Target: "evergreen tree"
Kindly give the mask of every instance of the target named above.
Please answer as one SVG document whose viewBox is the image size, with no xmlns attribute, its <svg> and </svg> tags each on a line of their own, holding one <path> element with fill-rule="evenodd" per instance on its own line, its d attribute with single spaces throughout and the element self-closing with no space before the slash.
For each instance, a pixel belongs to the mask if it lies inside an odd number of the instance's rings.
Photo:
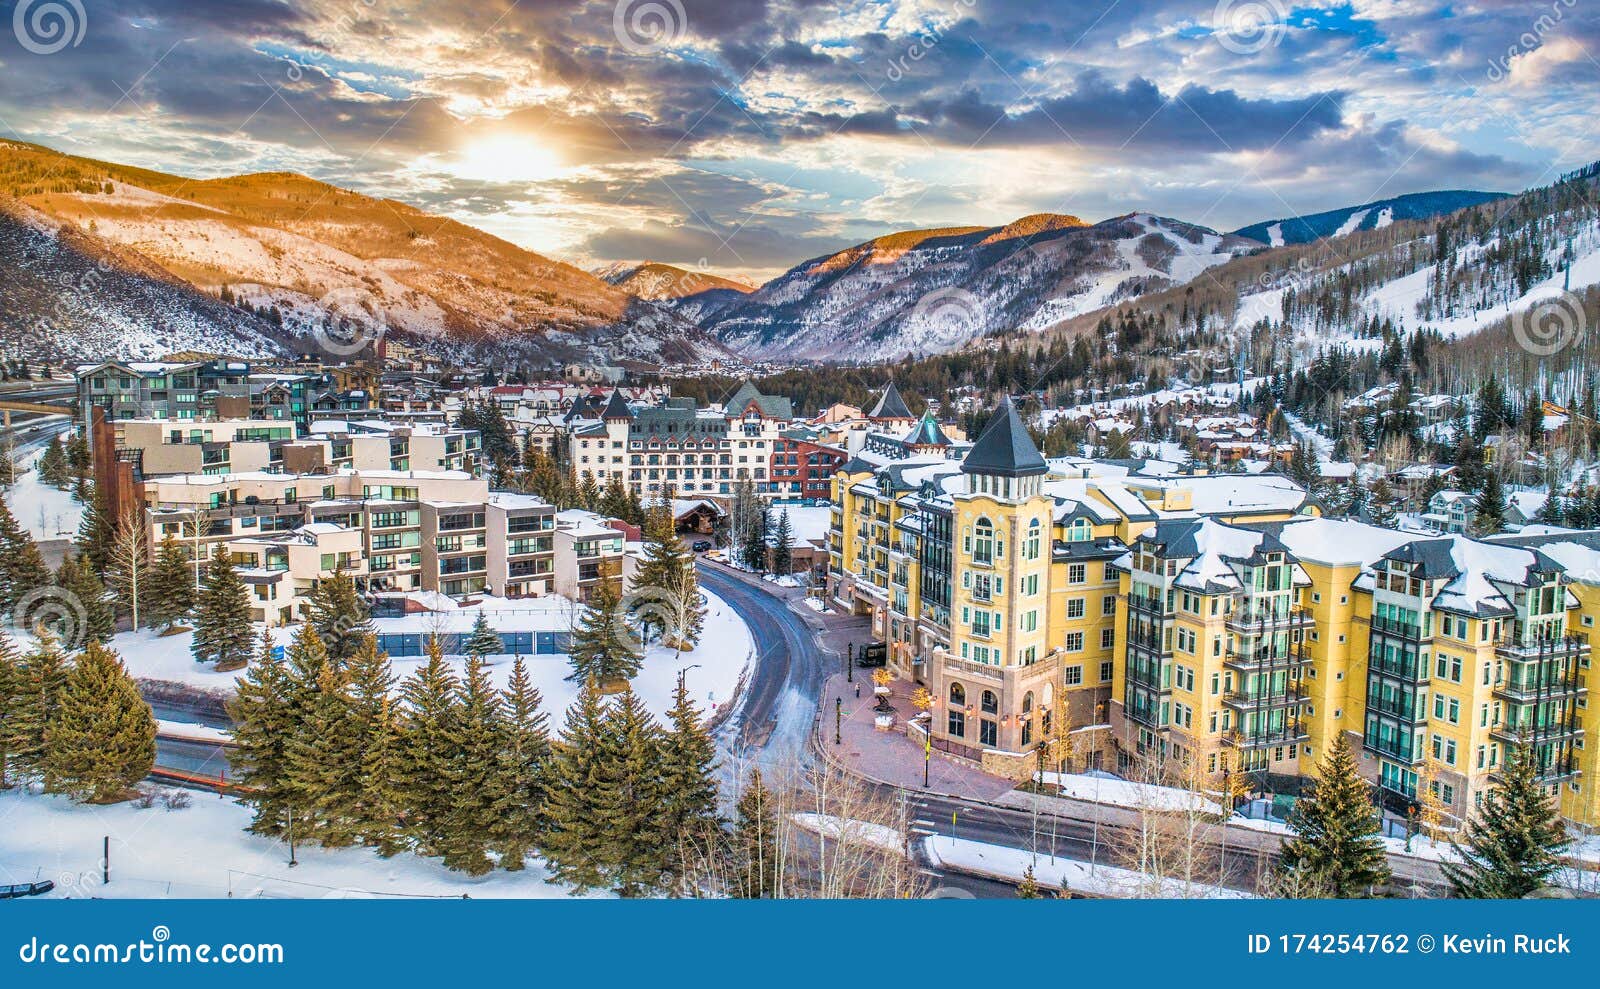
<svg viewBox="0 0 1600 989">
<path fill-rule="evenodd" d="M 680 673 L 674 695 L 674 703 L 668 714 L 669 726 L 661 741 L 661 772 L 663 799 L 662 822 L 668 870 L 682 875 L 682 852 L 711 841 L 719 828 L 715 745 L 701 718 L 698 708 L 690 698 L 684 678 Z"/>
<path fill-rule="evenodd" d="M 546 716 L 541 709 L 542 697 L 528 674 L 524 660 L 519 655 L 514 662 L 507 687 L 502 696 L 502 706 L 505 740 L 501 755 L 500 773 L 507 782 L 494 809 L 492 837 L 503 867 L 510 871 L 521 870 L 542 828 L 541 809 L 544 801 L 551 748 Z"/>
<path fill-rule="evenodd" d="M 218 671 L 235 670 L 245 665 L 252 645 L 249 592 L 236 572 L 222 545 L 218 544 L 206 569 L 204 584 L 198 596 L 195 610 L 196 626 L 193 639 L 192 652 L 197 662 L 212 662 Z"/>
<path fill-rule="evenodd" d="M 612 473 L 600 498 L 599 513 L 610 518 L 633 522 L 632 512 L 627 490 L 619 473 Z"/>
<path fill-rule="evenodd" d="M 29 531 L 21 526 L 6 505 L 4 500 L 0 498 L 0 608 L 10 610 L 30 592 L 54 584 L 53 577 Z"/>
<path fill-rule="evenodd" d="M 56 488 L 65 490 L 70 480 L 70 476 L 66 452 L 58 436 L 53 436 L 36 464 L 41 481 Z"/>
<path fill-rule="evenodd" d="M 290 800 L 286 774 L 286 749 L 295 729 L 290 678 L 282 659 L 276 654 L 270 629 L 263 628 L 255 661 L 238 680 L 234 697 L 228 703 L 228 712 L 234 723 L 233 738 L 236 745 L 227 755 L 236 782 L 242 787 L 241 801 L 253 808 L 252 833 L 276 837 L 284 832 Z M 288 652 L 294 653 L 317 644 L 313 634 L 309 645 L 303 629 Z"/>
<path fill-rule="evenodd" d="M 32 775 L 41 769 L 44 756 L 46 731 L 59 710 L 61 694 L 70 668 L 68 658 L 55 637 L 47 628 L 36 628 L 37 640 L 35 647 L 21 659 L 19 680 L 14 687 L 16 699 L 8 723 L 4 729 L 15 764 L 26 775 Z"/>
<path fill-rule="evenodd" d="M 1282 845 L 1280 870 L 1292 874 L 1304 886 L 1316 887 L 1335 899 L 1370 896 L 1374 888 L 1387 882 L 1390 875 L 1383 843 L 1377 831 L 1378 819 L 1370 798 L 1368 785 L 1361 777 L 1344 733 L 1337 733 L 1310 793 L 1297 802 L 1290 826 L 1295 835 Z"/>
<path fill-rule="evenodd" d="M 780 514 L 773 539 L 772 566 L 774 573 L 781 575 L 790 575 L 792 571 L 792 548 L 793 534 L 788 512 L 785 508 Z"/>
<path fill-rule="evenodd" d="M 359 731 L 345 692 L 345 683 L 341 669 L 325 661 L 313 691 L 303 701 L 285 750 L 285 782 L 289 801 L 293 810 L 296 835 L 332 847 L 344 847 L 355 843 L 360 830 L 355 811 L 359 797 L 359 775 L 362 749 Z"/>
<path fill-rule="evenodd" d="M 1559 855 L 1569 842 L 1554 805 L 1540 781 L 1536 755 L 1528 745 L 1517 745 L 1508 750 L 1501 782 L 1490 790 L 1481 809 L 1467 822 L 1465 844 L 1454 843 L 1461 863 L 1445 862 L 1440 866 L 1456 897 L 1518 899 L 1546 887 L 1560 866 Z"/>
<path fill-rule="evenodd" d="M 69 439 L 65 447 L 66 463 L 68 472 L 71 476 L 80 477 L 88 476 L 92 469 L 92 454 L 86 436 L 81 432 L 74 432 Z"/>
<path fill-rule="evenodd" d="M 161 543 L 149 575 L 149 620 L 152 626 L 171 628 L 186 618 L 194 602 L 193 569 L 189 557 L 174 535 L 168 533 Z"/>
<path fill-rule="evenodd" d="M 1369 502 L 1369 513 L 1373 525 L 1392 529 L 1397 523 L 1397 515 L 1394 495 L 1386 479 L 1381 477 L 1372 484 Z"/>
<path fill-rule="evenodd" d="M 62 686 L 58 710 L 45 729 L 44 785 L 49 792 L 68 794 L 80 801 L 104 803 L 122 799 L 154 766 L 156 725 L 152 713 L 116 653 L 92 640 L 73 666 Z"/>
<path fill-rule="evenodd" d="M 476 616 L 472 630 L 464 648 L 466 654 L 482 661 L 490 656 L 502 653 L 504 649 L 501 637 L 489 624 L 485 613 L 480 610 Z"/>
<path fill-rule="evenodd" d="M 0 630 L 0 791 L 10 788 L 8 769 L 9 759 L 18 744 L 18 733 L 22 723 L 27 701 L 25 673 L 21 657 L 12 638 Z"/>
<path fill-rule="evenodd" d="M 1489 471 L 1474 506 L 1475 511 L 1474 530 L 1481 534 L 1496 534 L 1505 528 L 1507 508 L 1505 496 L 1499 473 L 1495 471 Z"/>
<path fill-rule="evenodd" d="M 427 663 L 406 679 L 401 688 L 408 710 L 405 731 L 401 741 L 403 815 L 407 831 L 422 855 L 443 856 L 448 848 L 455 795 L 448 787 L 460 747 L 458 680 L 445 661 L 442 643 L 437 637 L 429 637 Z"/>
<path fill-rule="evenodd" d="M 495 814 L 513 788 L 515 782 L 503 772 L 506 741 L 500 698 L 490 683 L 487 666 L 480 657 L 474 656 L 467 659 L 465 675 L 461 682 L 455 720 L 457 747 L 445 788 L 454 796 L 445 833 L 443 860 L 446 867 L 473 875 L 483 875 L 494 867 L 487 853 L 493 842 L 497 824 Z"/>
<path fill-rule="evenodd" d="M 606 867 L 607 841 L 600 795 L 610 731 L 598 691 L 592 683 L 586 683 L 566 716 L 565 724 L 552 750 L 545 807 L 542 852 L 552 879 L 582 892 L 607 886 L 609 876 Z"/>
<path fill-rule="evenodd" d="M 630 618 L 639 623 L 644 641 L 661 639 L 670 645 L 691 648 L 701 634 L 704 618 L 692 554 L 678 535 L 669 503 L 660 501 L 646 512 L 644 558 L 634 576 L 630 604 Z"/>
<path fill-rule="evenodd" d="M 116 537 L 116 522 L 102 486 L 96 485 L 92 496 L 85 504 L 85 510 L 81 520 L 76 540 L 76 551 L 90 562 L 90 571 L 96 575 L 106 573 L 111 567 L 111 551 Z"/>
<path fill-rule="evenodd" d="M 1040 890 L 1031 864 L 1025 868 L 1022 881 L 1017 887 L 1017 899 L 1030 899 L 1041 898 Z"/>
<path fill-rule="evenodd" d="M 639 897 L 658 887 L 669 863 L 664 815 L 665 801 L 660 773 L 660 729 L 630 686 L 607 707 L 608 726 L 602 751 L 595 804 L 602 827 L 602 861 L 609 875 L 612 888 L 623 897 Z"/>
<path fill-rule="evenodd" d="M 9 489 L 15 484 L 18 478 L 18 471 L 14 456 L 14 447 L 9 440 L 0 444 L 0 488 Z"/>
<path fill-rule="evenodd" d="M 779 846 L 776 800 L 771 790 L 765 785 L 758 767 L 753 767 L 736 803 L 734 828 L 729 850 L 734 895 L 746 899 L 774 898 L 778 895 L 782 856 Z"/>
<path fill-rule="evenodd" d="M 66 612 L 56 617 L 54 630 L 70 648 L 89 641 L 108 642 L 115 633 L 116 618 L 109 595 L 87 559 L 77 554 L 69 554 L 63 561 L 56 574 L 56 581 L 60 588 L 81 607 L 81 626 L 73 625 L 79 617 Z"/>
<path fill-rule="evenodd" d="M 332 577 L 318 582 L 311 595 L 310 606 L 310 620 L 327 647 L 330 662 L 341 669 L 362 648 L 364 640 L 374 632 L 368 605 L 358 594 L 353 579 L 341 569 L 336 570 Z"/>
<path fill-rule="evenodd" d="M 403 831 L 400 819 L 405 800 L 402 784 L 403 754 L 401 750 L 404 727 L 398 720 L 389 698 L 385 696 L 381 704 L 377 720 L 372 726 L 362 758 L 360 802 L 362 841 L 376 849 L 382 857 L 390 857 L 403 849 Z"/>
<path fill-rule="evenodd" d="M 592 682 L 602 688 L 635 677 L 642 664 L 642 656 L 633 641 L 624 615 L 616 580 L 606 580 L 601 583 L 573 635 L 569 658 L 573 669 L 567 678 L 571 682 L 585 683 Z"/>
</svg>

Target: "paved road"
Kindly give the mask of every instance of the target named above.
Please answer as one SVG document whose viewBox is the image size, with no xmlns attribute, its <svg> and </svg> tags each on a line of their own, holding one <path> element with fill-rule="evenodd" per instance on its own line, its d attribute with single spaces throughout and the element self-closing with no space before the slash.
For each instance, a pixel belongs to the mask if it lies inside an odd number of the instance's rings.
<svg viewBox="0 0 1600 989">
<path fill-rule="evenodd" d="M 753 760 L 770 769 L 793 769 L 810 759 L 809 740 L 822 686 L 829 672 L 843 662 L 837 652 L 823 641 L 824 622 L 819 616 L 811 622 L 790 608 L 786 600 L 735 571 L 710 563 L 702 563 L 698 572 L 704 588 L 723 598 L 747 622 L 757 654 L 739 707 L 717 734 L 727 763 L 744 766 Z"/>
</svg>

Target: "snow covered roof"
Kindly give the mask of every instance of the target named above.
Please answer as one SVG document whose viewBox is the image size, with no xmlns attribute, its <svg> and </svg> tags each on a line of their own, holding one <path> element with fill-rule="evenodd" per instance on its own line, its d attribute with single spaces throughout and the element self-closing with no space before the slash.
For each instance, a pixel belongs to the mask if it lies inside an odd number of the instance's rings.
<svg viewBox="0 0 1600 989">
<path fill-rule="evenodd" d="M 1154 544 L 1165 559 L 1188 559 L 1187 563 L 1174 579 L 1174 585 L 1203 593 L 1246 590 L 1233 565 L 1252 561 L 1263 562 L 1267 553 L 1278 552 L 1287 554 L 1287 548 L 1272 533 L 1260 528 L 1246 528 L 1230 525 L 1208 518 L 1163 521 L 1139 537 L 1139 542 Z M 1297 564 L 1293 564 L 1295 584 L 1309 584 L 1309 579 Z"/>
</svg>

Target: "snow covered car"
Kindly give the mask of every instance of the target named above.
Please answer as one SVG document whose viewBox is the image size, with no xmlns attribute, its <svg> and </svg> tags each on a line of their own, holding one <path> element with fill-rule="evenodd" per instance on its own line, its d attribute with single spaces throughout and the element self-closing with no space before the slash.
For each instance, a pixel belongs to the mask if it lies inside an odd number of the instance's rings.
<svg viewBox="0 0 1600 989">
<path fill-rule="evenodd" d="M 55 887 L 55 883 L 51 879 L 37 882 L 8 885 L 0 885 L 0 899 L 22 898 L 28 896 L 40 895 L 52 891 Z"/>
</svg>

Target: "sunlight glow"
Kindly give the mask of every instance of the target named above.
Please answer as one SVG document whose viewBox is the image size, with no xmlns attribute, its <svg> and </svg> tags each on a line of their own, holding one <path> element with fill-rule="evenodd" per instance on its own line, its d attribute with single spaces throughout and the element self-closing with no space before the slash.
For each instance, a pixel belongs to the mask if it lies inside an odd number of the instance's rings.
<svg viewBox="0 0 1600 989">
<path fill-rule="evenodd" d="M 502 133 L 490 136 L 468 143 L 454 155 L 439 162 L 444 171 L 463 179 L 497 183 L 539 182 L 556 177 L 568 168 L 554 149 L 532 136 Z"/>
</svg>

